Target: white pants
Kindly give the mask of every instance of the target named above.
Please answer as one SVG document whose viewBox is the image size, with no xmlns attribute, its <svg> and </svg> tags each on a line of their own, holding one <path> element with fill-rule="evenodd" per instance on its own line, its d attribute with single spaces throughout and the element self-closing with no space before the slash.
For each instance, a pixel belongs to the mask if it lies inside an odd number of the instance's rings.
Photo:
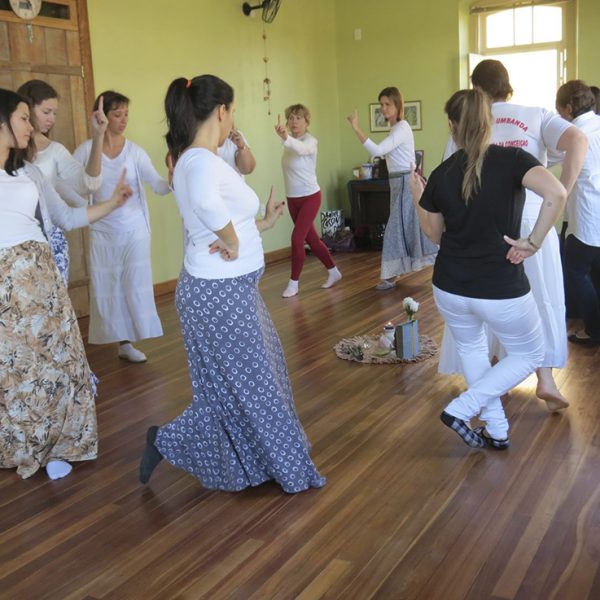
<svg viewBox="0 0 600 600">
<path fill-rule="evenodd" d="M 517 385 L 542 364 L 544 357 L 544 337 L 537 306 L 531 293 L 513 299 L 495 300 L 464 297 L 443 291 L 433 286 L 433 293 L 437 307 L 454 337 L 463 372 L 469 388 L 450 403 L 444 411 L 467 422 L 477 415 L 485 422 L 488 434 L 497 439 L 505 439 L 508 433 L 508 423 L 499 397 Z M 507 353 L 494 367 L 490 366 L 487 337 L 484 324 L 501 342 Z"/>
</svg>

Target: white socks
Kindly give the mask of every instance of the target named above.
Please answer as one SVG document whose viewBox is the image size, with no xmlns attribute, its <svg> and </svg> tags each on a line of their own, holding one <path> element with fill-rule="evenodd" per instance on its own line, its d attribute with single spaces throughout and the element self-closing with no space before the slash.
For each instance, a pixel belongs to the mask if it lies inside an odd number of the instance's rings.
<svg viewBox="0 0 600 600">
<path fill-rule="evenodd" d="M 72 466 L 68 462 L 60 460 L 50 460 L 46 466 L 46 470 L 48 477 L 52 480 L 56 480 L 64 477 L 68 475 L 72 470 Z"/>
<path fill-rule="evenodd" d="M 292 297 L 298 294 L 298 290 L 299 284 L 298 280 L 292 280 L 290 279 L 286 288 L 282 294 L 282 297 L 287 298 Z"/>
<path fill-rule="evenodd" d="M 335 265 L 334 267 L 328 270 L 328 278 L 325 283 L 320 286 L 326 289 L 332 287 L 336 283 L 342 279 L 342 274 Z"/>
<path fill-rule="evenodd" d="M 320 286 L 325 289 L 330 288 L 336 283 L 342 279 L 342 275 L 338 268 L 335 266 L 328 270 L 328 277 L 325 283 Z M 282 294 L 282 297 L 287 298 L 292 297 L 297 295 L 299 290 L 299 284 L 298 280 L 294 280 L 290 279 L 286 288 Z"/>
<path fill-rule="evenodd" d="M 139 363 L 144 362 L 148 359 L 145 354 L 137 349 L 130 343 L 126 343 L 119 346 L 118 353 L 119 357 L 134 363 Z"/>
</svg>

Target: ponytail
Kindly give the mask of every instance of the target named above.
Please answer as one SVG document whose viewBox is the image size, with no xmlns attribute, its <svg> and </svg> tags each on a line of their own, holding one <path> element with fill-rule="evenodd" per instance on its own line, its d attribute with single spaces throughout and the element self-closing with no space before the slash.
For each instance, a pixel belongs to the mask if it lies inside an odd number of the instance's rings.
<svg viewBox="0 0 600 600">
<path fill-rule="evenodd" d="M 467 156 L 467 161 L 462 186 L 462 196 L 466 204 L 479 189 L 481 182 L 481 171 L 486 152 L 491 140 L 492 130 L 492 122 L 490 100 L 486 94 L 478 88 L 465 92 L 460 115 L 460 120 L 456 126 L 455 141 L 459 147 L 463 149 Z"/>
<path fill-rule="evenodd" d="M 166 139 L 168 148 L 174 162 L 178 160 L 181 155 L 192 143 L 195 137 L 199 126 L 208 119 L 216 107 L 223 105 L 228 109 L 233 101 L 234 94 L 231 86 L 216 76 L 210 75 L 201 75 L 190 80 L 183 78 L 177 78 L 169 85 L 164 104 L 168 128 Z"/>
</svg>

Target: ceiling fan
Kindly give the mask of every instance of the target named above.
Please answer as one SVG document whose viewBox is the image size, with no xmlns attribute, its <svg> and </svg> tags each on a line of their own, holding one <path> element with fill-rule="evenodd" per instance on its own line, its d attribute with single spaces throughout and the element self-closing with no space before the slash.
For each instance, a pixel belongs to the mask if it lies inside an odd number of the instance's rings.
<svg viewBox="0 0 600 600">
<path fill-rule="evenodd" d="M 251 12 L 257 9 L 262 9 L 262 20 L 266 23 L 272 23 L 276 16 L 282 0 L 264 0 L 261 4 L 251 6 L 248 1 L 243 3 L 242 8 L 244 15 L 249 16 Z"/>
</svg>

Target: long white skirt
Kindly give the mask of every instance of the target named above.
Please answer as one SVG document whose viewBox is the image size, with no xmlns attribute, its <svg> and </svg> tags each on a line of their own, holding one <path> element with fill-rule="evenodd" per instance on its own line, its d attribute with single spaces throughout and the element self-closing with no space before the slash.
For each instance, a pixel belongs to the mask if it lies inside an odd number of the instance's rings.
<svg viewBox="0 0 600 600">
<path fill-rule="evenodd" d="M 100 344 L 127 340 L 133 342 L 163 335 L 163 330 L 155 307 L 151 265 L 150 244 L 150 236 L 147 230 L 135 230 L 130 232 L 110 233 L 92 230 L 90 237 L 90 269 L 91 273 L 89 343 Z"/>
<path fill-rule="evenodd" d="M 530 283 L 532 293 L 538 307 L 544 332 L 546 349 L 543 367 L 562 368 L 567 364 L 567 337 L 563 278 L 558 235 L 555 229 L 551 228 L 538 252 L 524 261 L 525 272 Z M 445 327 L 440 353 L 438 369 L 440 373 L 454 374 L 463 372 L 452 335 Z M 521 236 L 526 237 L 530 235 L 539 213 L 539 204 L 527 202 L 521 224 Z M 489 337 L 490 355 L 501 358 L 506 354 L 494 335 Z"/>
</svg>

